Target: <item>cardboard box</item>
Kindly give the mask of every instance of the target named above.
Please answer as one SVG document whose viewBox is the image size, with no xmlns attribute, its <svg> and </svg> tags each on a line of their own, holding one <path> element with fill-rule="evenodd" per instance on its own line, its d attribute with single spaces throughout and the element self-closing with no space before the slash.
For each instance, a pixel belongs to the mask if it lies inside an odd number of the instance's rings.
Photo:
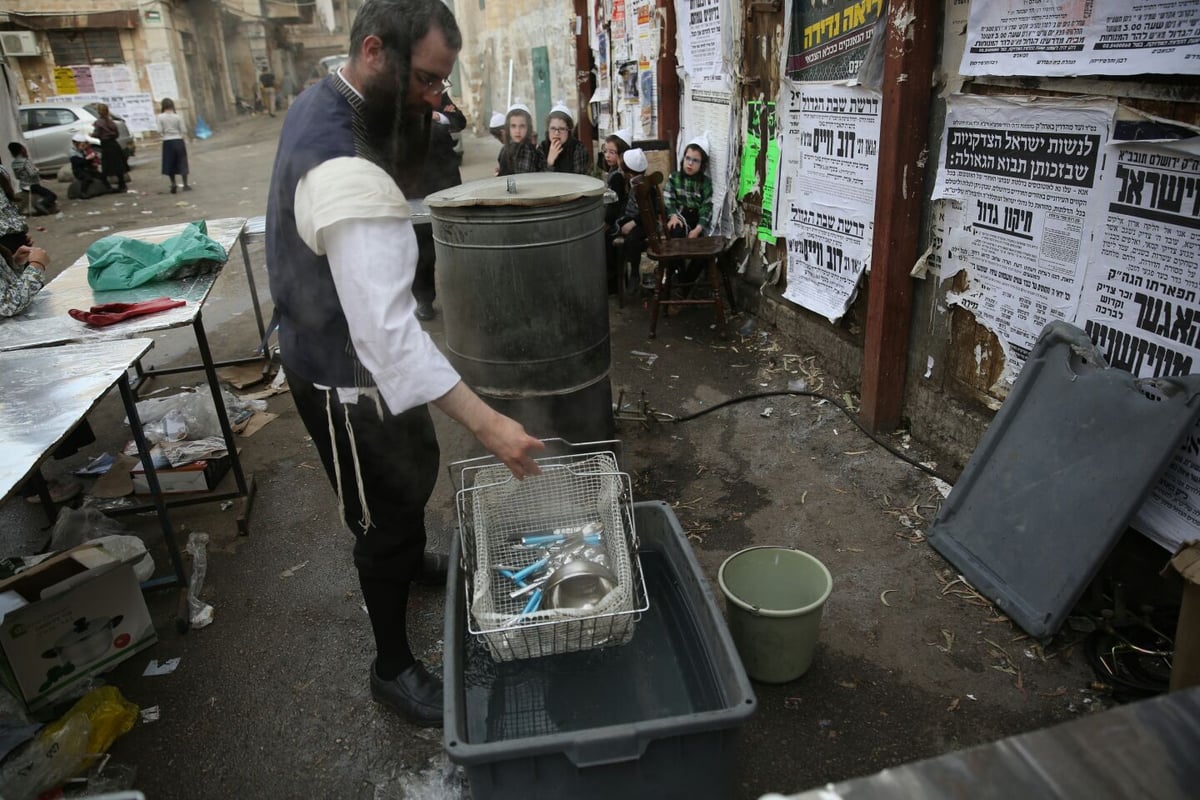
<svg viewBox="0 0 1200 800">
<path fill-rule="evenodd" d="M 160 485 L 164 494 L 209 491 L 215 488 L 230 468 L 230 457 L 226 455 L 217 458 L 198 461 L 178 467 L 157 469 L 156 474 Z M 131 471 L 134 492 L 140 494 L 149 494 L 150 489 L 140 461 Z"/>
<path fill-rule="evenodd" d="M 0 680 L 33 711 L 52 702 L 55 696 L 82 679 L 107 670 L 158 640 L 132 566 L 121 562 L 97 544 L 84 544 L 47 560 L 0 583 L 0 656 Z"/>
</svg>

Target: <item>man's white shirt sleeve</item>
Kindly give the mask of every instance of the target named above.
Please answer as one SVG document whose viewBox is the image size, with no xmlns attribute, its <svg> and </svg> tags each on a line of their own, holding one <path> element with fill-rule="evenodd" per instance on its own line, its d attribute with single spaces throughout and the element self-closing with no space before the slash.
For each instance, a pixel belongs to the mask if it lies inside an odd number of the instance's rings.
<svg viewBox="0 0 1200 800">
<path fill-rule="evenodd" d="M 297 186 L 295 200 L 296 225 L 301 238 L 315 253 L 327 255 L 338 296 L 359 361 L 372 375 L 390 412 L 397 414 L 441 397 L 458 383 L 459 376 L 414 317 L 416 305 L 411 290 L 416 267 L 418 248 L 407 201 L 386 171 L 363 159 L 346 157 L 329 160 L 309 171 Z"/>
</svg>

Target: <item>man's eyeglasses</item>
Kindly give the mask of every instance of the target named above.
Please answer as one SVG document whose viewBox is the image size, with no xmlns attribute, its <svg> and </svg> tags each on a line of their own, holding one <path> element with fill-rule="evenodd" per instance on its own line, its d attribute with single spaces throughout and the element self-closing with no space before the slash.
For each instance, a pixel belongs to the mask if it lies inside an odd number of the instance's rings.
<svg viewBox="0 0 1200 800">
<path fill-rule="evenodd" d="M 436 89 L 439 91 L 445 91 L 451 88 L 453 84 L 449 78 L 441 79 L 428 73 L 421 71 L 414 71 L 414 77 L 418 83 L 426 91 L 431 91 Z"/>
</svg>

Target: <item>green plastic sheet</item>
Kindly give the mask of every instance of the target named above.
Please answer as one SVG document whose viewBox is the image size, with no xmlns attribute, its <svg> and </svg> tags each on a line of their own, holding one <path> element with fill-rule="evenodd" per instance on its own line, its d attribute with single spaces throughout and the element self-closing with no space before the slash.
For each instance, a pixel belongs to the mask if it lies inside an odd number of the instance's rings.
<svg viewBox="0 0 1200 800">
<path fill-rule="evenodd" d="M 154 281 L 177 279 L 214 270 L 226 261 L 227 255 L 223 246 L 207 236 L 207 227 L 204 221 L 189 223 L 181 233 L 159 243 L 151 243 L 120 236 L 107 236 L 92 244 L 86 252 L 89 261 L 88 282 L 94 291 L 107 291 L 129 289 Z"/>
</svg>

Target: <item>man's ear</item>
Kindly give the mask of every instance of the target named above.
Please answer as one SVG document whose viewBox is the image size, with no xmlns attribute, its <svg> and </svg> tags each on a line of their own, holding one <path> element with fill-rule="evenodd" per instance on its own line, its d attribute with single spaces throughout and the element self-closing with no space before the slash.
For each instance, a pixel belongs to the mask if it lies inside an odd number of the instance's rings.
<svg viewBox="0 0 1200 800">
<path fill-rule="evenodd" d="M 386 60 L 386 52 L 381 38 L 374 34 L 365 36 L 362 43 L 359 55 L 364 64 L 373 69 L 380 67 Z"/>
</svg>

